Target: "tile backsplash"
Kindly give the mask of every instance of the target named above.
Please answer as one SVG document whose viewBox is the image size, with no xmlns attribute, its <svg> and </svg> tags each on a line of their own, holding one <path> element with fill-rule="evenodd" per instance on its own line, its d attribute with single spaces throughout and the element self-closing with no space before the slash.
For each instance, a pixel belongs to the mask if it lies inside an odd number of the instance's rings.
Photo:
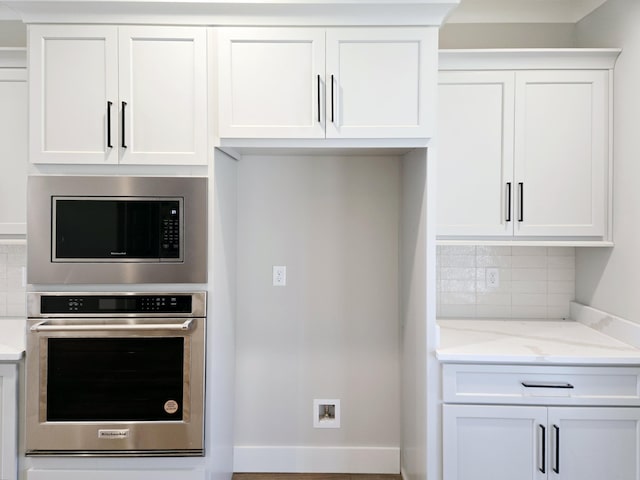
<svg viewBox="0 0 640 480">
<path fill-rule="evenodd" d="M 441 318 L 565 318 L 570 316 L 570 303 L 575 298 L 575 247 L 471 246 L 437 246 L 437 316 Z M 489 276 L 498 272 L 499 285 L 492 285 Z"/>
<path fill-rule="evenodd" d="M 24 270 L 26 266 L 26 245 L 0 244 L 0 317 L 24 317 L 26 301 L 25 299 Z"/>
</svg>

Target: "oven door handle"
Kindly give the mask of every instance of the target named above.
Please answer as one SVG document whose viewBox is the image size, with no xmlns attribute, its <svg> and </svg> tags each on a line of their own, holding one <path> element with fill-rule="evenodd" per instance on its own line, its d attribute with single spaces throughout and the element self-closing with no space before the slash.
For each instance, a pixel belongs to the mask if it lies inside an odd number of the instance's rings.
<svg viewBox="0 0 640 480">
<path fill-rule="evenodd" d="M 193 325 L 194 319 L 188 319 L 182 323 L 166 324 L 157 323 L 151 324 L 85 324 L 63 325 L 48 325 L 49 321 L 42 321 L 30 327 L 31 332 L 47 332 L 92 331 L 151 331 L 163 330 L 178 331 L 190 331 Z"/>
</svg>

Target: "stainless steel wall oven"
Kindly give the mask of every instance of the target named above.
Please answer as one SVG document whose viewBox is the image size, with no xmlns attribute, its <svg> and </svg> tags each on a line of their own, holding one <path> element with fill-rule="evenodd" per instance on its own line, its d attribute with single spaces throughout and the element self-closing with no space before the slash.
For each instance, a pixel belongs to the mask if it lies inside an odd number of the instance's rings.
<svg viewBox="0 0 640 480">
<path fill-rule="evenodd" d="M 30 293 L 28 294 L 26 451 L 28 455 L 46 454 L 89 455 L 166 455 L 189 456 L 203 455 L 204 379 L 206 294 L 202 292 L 186 293 Z"/>
</svg>

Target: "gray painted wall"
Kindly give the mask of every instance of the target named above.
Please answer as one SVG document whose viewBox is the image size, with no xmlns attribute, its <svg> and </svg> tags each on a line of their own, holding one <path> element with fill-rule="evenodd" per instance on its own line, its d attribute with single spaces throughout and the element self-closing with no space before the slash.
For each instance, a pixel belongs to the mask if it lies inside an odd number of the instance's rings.
<svg viewBox="0 0 640 480">
<path fill-rule="evenodd" d="M 632 321 L 640 323 L 640 297 L 637 292 L 640 281 L 640 221 L 640 162 L 640 137 L 637 132 L 640 121 L 640 96 L 637 89 L 640 84 L 640 4 L 635 0 L 610 0 L 578 24 L 576 30 L 578 45 L 582 47 L 619 47 L 623 49 L 615 67 L 614 92 L 614 234 L 615 248 L 577 249 L 576 260 L 576 295 L 578 301 Z"/>
<path fill-rule="evenodd" d="M 400 447 L 400 341 L 398 277 L 399 259 L 400 163 L 397 158 L 365 157 L 245 156 L 238 164 L 238 287 L 237 296 L 235 446 L 373 446 Z M 341 429 L 313 429 L 312 404 L 314 398 L 341 399 Z M 287 265 L 287 287 L 272 287 L 272 269 L 273 265 Z"/>
<path fill-rule="evenodd" d="M 0 47 L 26 47 L 26 25 L 20 21 L 10 20 L 0 20 Z"/>
<path fill-rule="evenodd" d="M 569 48 L 575 46 L 575 24 L 558 24 L 446 24 L 441 28 L 439 37 L 440 47 L 444 49 L 463 48 L 543 48 L 562 47 Z"/>
</svg>

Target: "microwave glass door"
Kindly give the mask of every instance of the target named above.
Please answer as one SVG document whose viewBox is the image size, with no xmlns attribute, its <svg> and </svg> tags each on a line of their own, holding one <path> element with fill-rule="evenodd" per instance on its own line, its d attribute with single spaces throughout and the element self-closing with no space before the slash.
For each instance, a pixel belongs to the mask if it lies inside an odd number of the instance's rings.
<svg viewBox="0 0 640 480">
<path fill-rule="evenodd" d="M 55 262 L 95 260 L 100 261 L 158 261 L 162 258 L 169 259 L 179 259 L 181 238 L 181 199 L 165 199 L 102 197 L 53 197 L 54 226 L 52 255 Z"/>
<path fill-rule="evenodd" d="M 185 370 L 185 344 L 189 338 L 178 336 L 174 337 L 104 338 L 65 338 L 51 337 L 47 339 L 46 421 L 51 422 L 92 421 L 183 421 L 184 390 L 188 374 Z"/>
</svg>

